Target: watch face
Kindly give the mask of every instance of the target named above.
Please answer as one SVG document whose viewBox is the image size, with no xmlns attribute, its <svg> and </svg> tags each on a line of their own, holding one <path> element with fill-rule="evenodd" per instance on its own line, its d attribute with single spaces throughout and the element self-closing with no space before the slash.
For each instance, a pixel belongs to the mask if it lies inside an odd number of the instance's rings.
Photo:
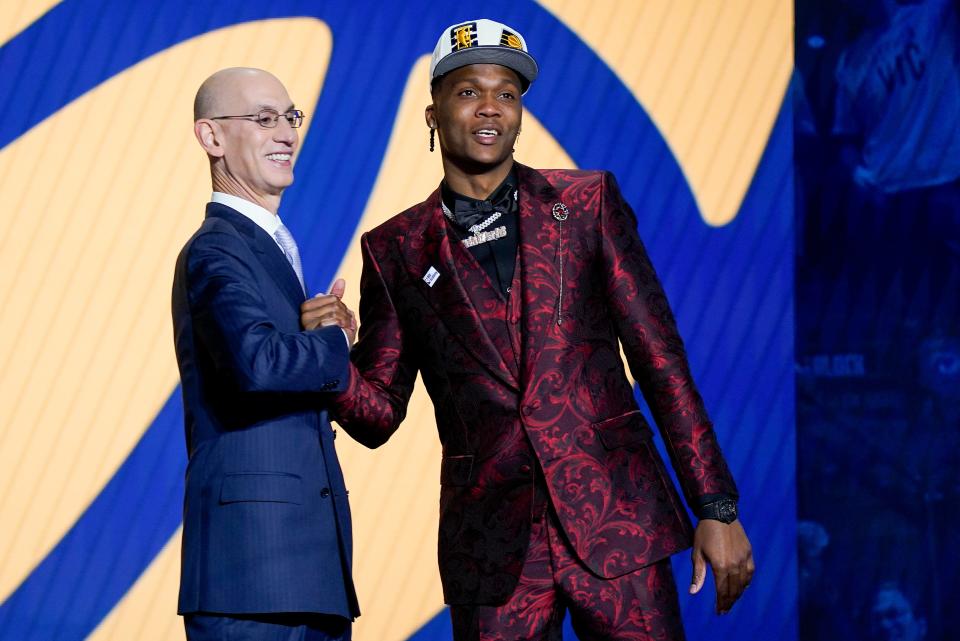
<svg viewBox="0 0 960 641">
<path fill-rule="evenodd" d="M 737 509 L 736 502 L 732 500 L 721 500 L 718 505 L 718 512 L 719 520 L 728 524 L 737 519 Z"/>
</svg>

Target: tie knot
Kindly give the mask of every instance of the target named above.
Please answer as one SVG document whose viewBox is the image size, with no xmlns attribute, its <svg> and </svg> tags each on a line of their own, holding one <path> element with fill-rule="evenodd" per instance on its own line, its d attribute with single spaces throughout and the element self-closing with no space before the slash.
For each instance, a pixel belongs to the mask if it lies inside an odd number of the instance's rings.
<svg viewBox="0 0 960 641">
<path fill-rule="evenodd" d="M 275 232 L 275 237 L 284 249 L 289 245 L 295 246 L 296 244 L 290 231 L 281 222 Z"/>
<path fill-rule="evenodd" d="M 297 261 L 299 261 L 299 254 L 296 242 L 288 228 L 287 228 L 281 223 L 274 233 L 275 237 L 287 258 L 292 260 L 295 256 Z"/>
</svg>

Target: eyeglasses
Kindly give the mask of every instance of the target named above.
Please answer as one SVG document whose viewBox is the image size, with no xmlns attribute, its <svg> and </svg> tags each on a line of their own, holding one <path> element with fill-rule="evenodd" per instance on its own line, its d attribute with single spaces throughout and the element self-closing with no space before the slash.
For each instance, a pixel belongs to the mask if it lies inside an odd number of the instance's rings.
<svg viewBox="0 0 960 641">
<path fill-rule="evenodd" d="M 255 114 L 212 117 L 211 120 L 226 119 L 240 119 L 255 122 L 261 127 L 266 128 L 275 128 L 281 117 L 285 118 L 291 128 L 297 128 L 301 127 L 304 116 L 304 112 L 300 110 L 291 110 L 285 113 L 281 114 L 272 109 L 264 109 Z"/>
</svg>

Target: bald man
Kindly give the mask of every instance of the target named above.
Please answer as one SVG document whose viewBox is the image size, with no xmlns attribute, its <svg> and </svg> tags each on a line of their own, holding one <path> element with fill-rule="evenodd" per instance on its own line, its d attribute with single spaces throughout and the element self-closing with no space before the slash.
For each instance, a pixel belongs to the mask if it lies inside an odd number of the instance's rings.
<svg viewBox="0 0 960 641">
<path fill-rule="evenodd" d="M 350 640 L 351 621 L 360 614 L 351 576 L 351 529 L 349 505 L 326 408 L 330 393 L 344 390 L 348 381 L 348 353 L 356 330 L 353 316 L 339 300 L 344 283 L 335 283 L 332 293 L 311 299 L 311 332 L 301 329 L 301 308 L 308 293 L 296 244 L 277 214 L 283 190 L 293 182 L 293 162 L 303 117 L 278 79 L 261 69 L 233 68 L 217 72 L 202 84 L 196 96 L 194 134 L 209 159 L 213 191 L 202 225 L 184 247 L 177 260 L 172 301 L 176 353 L 181 377 L 188 454 L 179 605 L 189 641 Z"/>
</svg>

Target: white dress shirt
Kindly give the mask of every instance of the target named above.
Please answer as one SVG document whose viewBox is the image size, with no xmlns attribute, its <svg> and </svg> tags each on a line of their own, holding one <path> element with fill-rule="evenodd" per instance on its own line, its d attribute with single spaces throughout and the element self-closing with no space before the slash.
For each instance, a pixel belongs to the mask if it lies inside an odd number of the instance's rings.
<svg viewBox="0 0 960 641">
<path fill-rule="evenodd" d="M 214 191 L 209 201 L 227 206 L 247 217 L 260 227 L 280 246 L 275 234 L 282 222 L 279 216 L 252 202 L 233 195 Z"/>
</svg>

